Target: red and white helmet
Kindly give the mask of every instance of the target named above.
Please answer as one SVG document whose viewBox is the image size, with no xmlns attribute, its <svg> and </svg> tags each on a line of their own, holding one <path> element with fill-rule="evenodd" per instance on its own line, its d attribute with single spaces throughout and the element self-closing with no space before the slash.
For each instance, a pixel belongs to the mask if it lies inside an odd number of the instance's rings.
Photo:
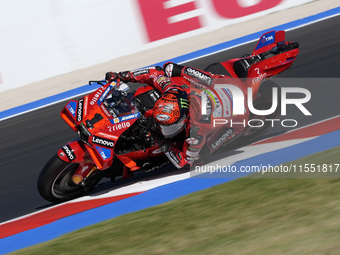
<svg viewBox="0 0 340 255">
<path fill-rule="evenodd" d="M 153 116 L 155 120 L 159 125 L 162 133 L 165 138 L 171 138 L 175 136 L 181 132 L 184 128 L 187 120 L 187 116 L 189 108 L 189 102 L 187 93 L 183 89 L 179 87 L 175 87 L 170 89 L 166 92 L 158 99 L 153 108 Z"/>
</svg>

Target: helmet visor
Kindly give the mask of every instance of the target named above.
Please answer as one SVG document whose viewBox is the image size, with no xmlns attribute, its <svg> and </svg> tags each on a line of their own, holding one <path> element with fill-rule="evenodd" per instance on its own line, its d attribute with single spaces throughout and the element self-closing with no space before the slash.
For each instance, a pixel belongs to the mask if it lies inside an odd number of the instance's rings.
<svg viewBox="0 0 340 255">
<path fill-rule="evenodd" d="M 184 114 L 182 118 L 177 122 L 173 124 L 169 125 L 160 125 L 160 128 L 162 133 L 165 138 L 171 138 L 178 134 L 183 130 L 186 120 L 186 114 Z"/>
</svg>

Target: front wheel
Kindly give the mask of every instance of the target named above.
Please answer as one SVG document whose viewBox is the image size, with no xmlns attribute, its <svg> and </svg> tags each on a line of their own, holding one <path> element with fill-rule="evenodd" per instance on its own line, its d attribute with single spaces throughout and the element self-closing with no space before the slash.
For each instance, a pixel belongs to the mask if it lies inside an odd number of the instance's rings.
<svg viewBox="0 0 340 255">
<path fill-rule="evenodd" d="M 40 195 L 45 199 L 51 202 L 57 202 L 57 203 L 72 199 L 83 195 L 86 190 L 84 186 L 80 184 L 76 185 L 72 180 L 73 173 L 79 168 L 79 164 L 75 163 L 65 162 L 60 159 L 57 154 L 52 157 L 44 167 L 39 176 L 37 185 Z M 99 179 L 96 183 L 100 180 Z"/>
</svg>

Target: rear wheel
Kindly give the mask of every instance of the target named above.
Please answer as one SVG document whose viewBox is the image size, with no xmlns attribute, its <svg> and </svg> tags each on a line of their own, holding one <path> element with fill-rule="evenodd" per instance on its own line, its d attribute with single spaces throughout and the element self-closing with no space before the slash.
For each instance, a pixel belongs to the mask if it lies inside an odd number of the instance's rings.
<svg viewBox="0 0 340 255">
<path fill-rule="evenodd" d="M 76 185 L 72 180 L 73 173 L 79 168 L 79 164 L 75 163 L 65 162 L 60 159 L 56 154 L 50 159 L 41 172 L 38 181 L 38 190 L 41 196 L 45 199 L 51 202 L 61 202 L 75 198 L 80 196 L 84 194 L 84 192 L 88 190 L 100 181 L 101 177 L 99 177 L 88 186 L 84 186 L 80 184 Z"/>
<path fill-rule="evenodd" d="M 271 108 L 272 104 L 272 88 L 278 88 L 278 104 L 276 110 L 272 114 L 268 115 L 257 115 L 251 114 L 249 117 L 249 121 L 251 124 L 251 126 L 248 125 L 242 133 L 241 135 L 223 144 L 223 147 L 226 147 L 230 149 L 235 148 L 241 147 L 254 142 L 258 139 L 271 128 L 275 120 L 278 120 L 281 110 L 281 100 L 280 87 L 275 82 L 271 81 L 267 81 L 262 84 L 255 100 L 254 101 L 254 108 L 258 110 L 266 110 Z"/>
<path fill-rule="evenodd" d="M 254 108 L 258 110 L 266 110 L 270 108 L 273 104 L 272 95 L 272 89 L 277 87 L 278 91 L 278 104 L 276 110 L 272 114 L 268 115 L 258 115 L 250 114 L 249 118 L 251 125 L 247 127 L 244 131 L 242 135 L 236 142 L 244 143 L 250 143 L 255 141 L 259 138 L 273 126 L 274 120 L 279 118 L 281 109 L 281 93 L 279 85 L 272 81 L 267 81 L 262 84 L 260 88 L 257 96 L 254 102 Z"/>
</svg>

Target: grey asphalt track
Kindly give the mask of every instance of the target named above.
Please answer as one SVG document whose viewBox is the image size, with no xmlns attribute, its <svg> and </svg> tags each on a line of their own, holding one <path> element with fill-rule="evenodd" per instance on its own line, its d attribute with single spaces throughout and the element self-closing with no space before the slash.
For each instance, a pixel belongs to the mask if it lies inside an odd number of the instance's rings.
<svg viewBox="0 0 340 255">
<path fill-rule="evenodd" d="M 58 104 L 0 122 L 0 160 L 1 164 L 0 173 L 0 222 L 6 221 L 41 209 L 52 205 L 40 197 L 36 188 L 36 184 L 39 173 L 46 162 L 56 153 L 59 148 L 70 140 L 76 138 L 76 134 L 64 123 L 59 114 L 66 101 Z M 286 40 L 299 42 L 301 52 L 292 68 L 281 74 L 279 78 L 314 78 L 312 79 L 296 79 L 294 86 L 307 88 L 312 93 L 312 100 L 305 105 L 312 115 L 307 117 L 293 109 L 287 118 L 293 118 L 299 120 L 299 127 L 334 116 L 340 115 L 340 78 L 340 36 L 339 32 L 340 22 L 340 15 L 333 18 L 294 30 L 287 32 Z M 251 53 L 256 43 L 252 43 L 193 61 L 186 64 L 203 69 L 212 63 L 242 56 L 246 53 Z M 265 136 L 271 136 L 288 130 L 278 126 L 270 130 Z M 107 183 L 104 187 L 113 188 L 114 184 Z M 14 100 L 20 100 L 21 94 Z"/>
</svg>

